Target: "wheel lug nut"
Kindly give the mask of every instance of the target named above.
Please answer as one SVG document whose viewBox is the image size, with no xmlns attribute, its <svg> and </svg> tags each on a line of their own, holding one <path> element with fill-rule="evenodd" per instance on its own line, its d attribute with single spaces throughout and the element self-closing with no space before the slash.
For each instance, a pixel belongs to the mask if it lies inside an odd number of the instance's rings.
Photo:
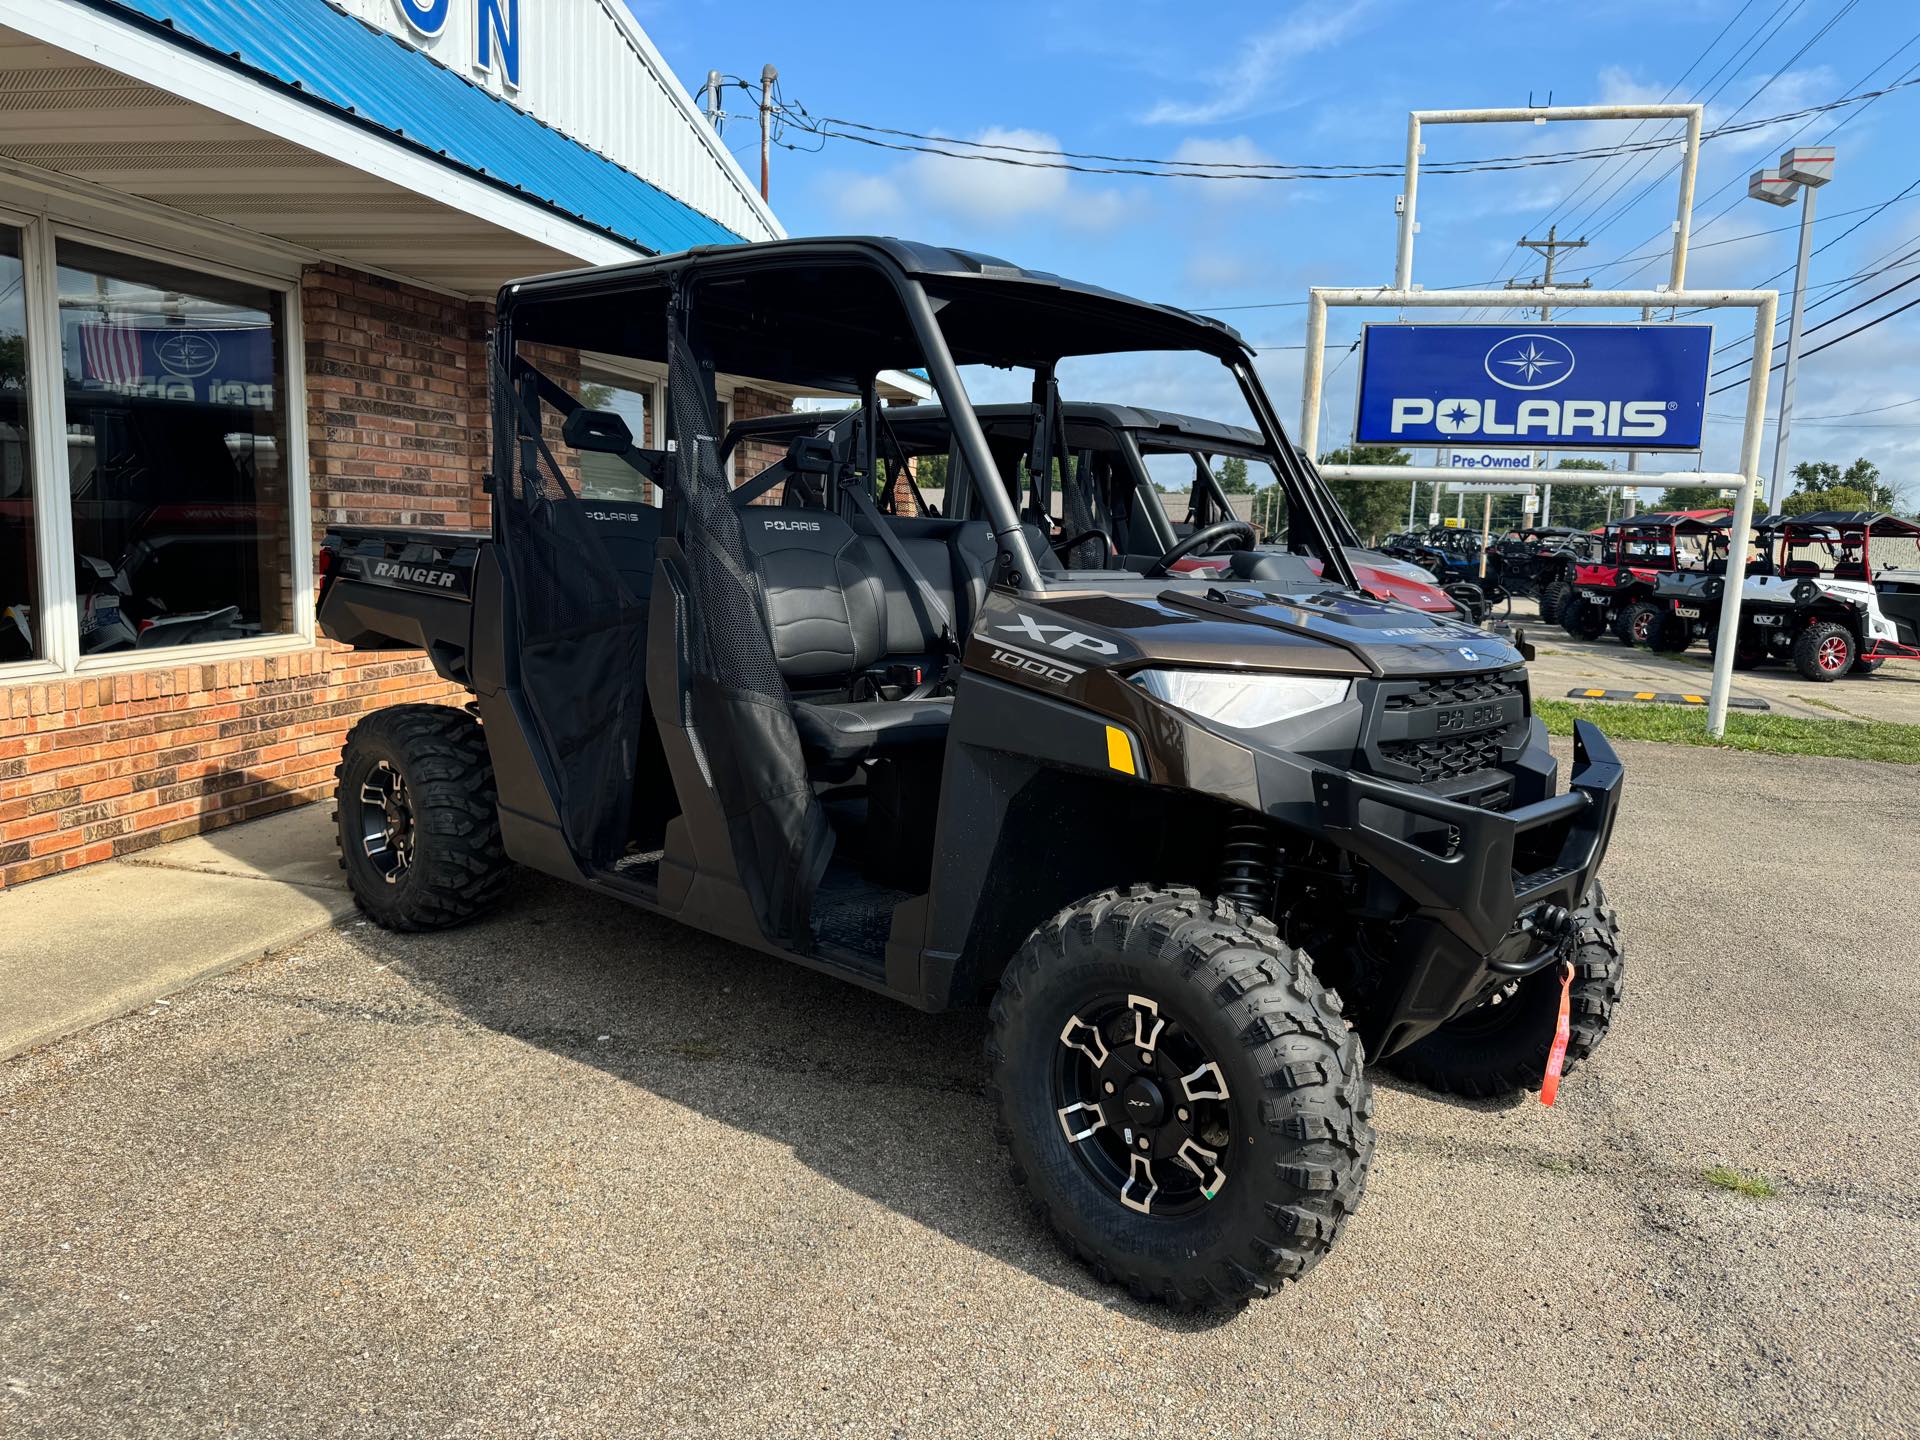
<svg viewBox="0 0 1920 1440">
<path fill-rule="evenodd" d="M 1177 1117 L 1181 1122 L 1185 1122 L 1189 1120 L 1190 1114 L 1188 1110 L 1184 1108 L 1180 1108 L 1176 1112 Z"/>
<path fill-rule="evenodd" d="M 1144 1050 L 1139 1052 L 1141 1064 L 1153 1064 L 1153 1053 Z"/>
<path fill-rule="evenodd" d="M 1111 1081 L 1104 1082 L 1104 1092 L 1108 1094 L 1114 1094 L 1117 1086 Z"/>
<path fill-rule="evenodd" d="M 1148 1138 L 1143 1137 L 1137 1141 L 1138 1149 L 1145 1150 L 1150 1149 L 1150 1142 Z"/>
</svg>

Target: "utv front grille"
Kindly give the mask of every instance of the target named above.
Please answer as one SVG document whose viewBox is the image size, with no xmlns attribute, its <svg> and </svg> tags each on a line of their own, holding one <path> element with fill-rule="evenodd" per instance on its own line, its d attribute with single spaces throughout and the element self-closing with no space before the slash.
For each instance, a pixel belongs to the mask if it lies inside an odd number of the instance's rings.
<svg viewBox="0 0 1920 1440">
<path fill-rule="evenodd" d="M 1496 700 L 1519 693 L 1520 688 L 1509 676 L 1509 671 L 1494 674 L 1420 681 L 1396 688 L 1385 696 L 1383 708 L 1388 711 L 1421 710 L 1436 707 Z"/>
<path fill-rule="evenodd" d="M 1503 759 L 1524 742 L 1527 695 L 1525 670 L 1517 668 L 1505 671 L 1415 680 L 1386 680 L 1373 683 L 1371 710 L 1363 750 L 1368 768 L 1383 778 L 1426 786 L 1442 786 L 1449 795 L 1486 808 L 1502 808 L 1510 790 L 1500 769 Z"/>
<path fill-rule="evenodd" d="M 1488 734 L 1381 743 L 1381 758 L 1391 765 L 1401 766 L 1416 771 L 1420 783 L 1434 783 L 1475 774 L 1498 766 L 1501 749 L 1500 730 Z"/>
</svg>

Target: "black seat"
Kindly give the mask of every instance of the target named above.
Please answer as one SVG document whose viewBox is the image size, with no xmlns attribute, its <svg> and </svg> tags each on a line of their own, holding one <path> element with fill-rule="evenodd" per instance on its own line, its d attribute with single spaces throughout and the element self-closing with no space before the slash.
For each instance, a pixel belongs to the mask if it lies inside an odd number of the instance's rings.
<svg viewBox="0 0 1920 1440">
<path fill-rule="evenodd" d="M 886 700 L 855 697 L 872 693 L 868 680 L 901 667 L 933 675 L 945 661 L 940 617 L 926 614 L 924 602 L 885 547 L 871 535 L 860 534 L 841 516 L 813 508 L 748 506 L 740 512 L 744 541 L 763 583 L 777 662 L 794 697 L 790 709 L 808 760 L 828 771 L 840 772 L 863 759 L 903 747 L 944 741 L 952 703 L 944 699 Z M 955 522 L 944 522 L 944 529 L 918 529 L 898 537 L 956 627 L 964 628 L 985 591 L 983 563 L 976 597 L 970 574 L 963 580 L 948 541 Z"/>
<path fill-rule="evenodd" d="M 935 698 L 823 703 L 796 700 L 789 706 L 805 752 L 835 768 L 903 747 L 944 742 L 951 717 L 951 698 Z"/>
<path fill-rule="evenodd" d="M 1834 563 L 1831 576 L 1837 580 L 1865 581 L 1869 578 L 1866 565 L 1859 560 L 1844 560 Z"/>
</svg>

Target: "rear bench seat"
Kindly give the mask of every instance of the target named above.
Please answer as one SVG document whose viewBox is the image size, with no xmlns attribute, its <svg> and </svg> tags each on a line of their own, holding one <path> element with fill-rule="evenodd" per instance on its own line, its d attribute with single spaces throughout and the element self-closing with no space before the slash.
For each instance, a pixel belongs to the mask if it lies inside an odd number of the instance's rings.
<svg viewBox="0 0 1920 1440">
<path fill-rule="evenodd" d="M 745 544 L 763 582 L 777 662 L 794 698 L 790 708 L 808 758 L 837 770 L 896 747 L 943 742 L 951 716 L 951 699 L 853 700 L 860 678 L 889 666 L 916 666 L 930 676 L 946 662 L 938 617 L 924 615 L 919 595 L 882 542 L 830 512 L 793 507 L 745 506 L 739 511 Z M 887 522 L 951 617 L 958 636 L 964 636 L 984 598 L 995 547 L 987 525 L 926 518 Z"/>
</svg>

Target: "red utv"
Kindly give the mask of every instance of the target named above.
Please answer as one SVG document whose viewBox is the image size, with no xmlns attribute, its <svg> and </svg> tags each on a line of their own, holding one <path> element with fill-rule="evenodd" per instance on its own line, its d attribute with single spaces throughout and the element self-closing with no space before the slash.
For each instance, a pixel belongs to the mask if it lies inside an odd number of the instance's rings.
<svg viewBox="0 0 1920 1440">
<path fill-rule="evenodd" d="M 1593 640 L 1609 629 L 1625 644 L 1649 644 L 1664 620 L 1664 608 L 1653 599 L 1661 577 L 1704 568 L 1707 538 L 1714 532 L 1711 522 L 1729 513 L 1723 509 L 1649 513 L 1608 523 L 1598 560 L 1576 565 L 1573 582 L 1556 617 L 1571 636 Z"/>
</svg>

